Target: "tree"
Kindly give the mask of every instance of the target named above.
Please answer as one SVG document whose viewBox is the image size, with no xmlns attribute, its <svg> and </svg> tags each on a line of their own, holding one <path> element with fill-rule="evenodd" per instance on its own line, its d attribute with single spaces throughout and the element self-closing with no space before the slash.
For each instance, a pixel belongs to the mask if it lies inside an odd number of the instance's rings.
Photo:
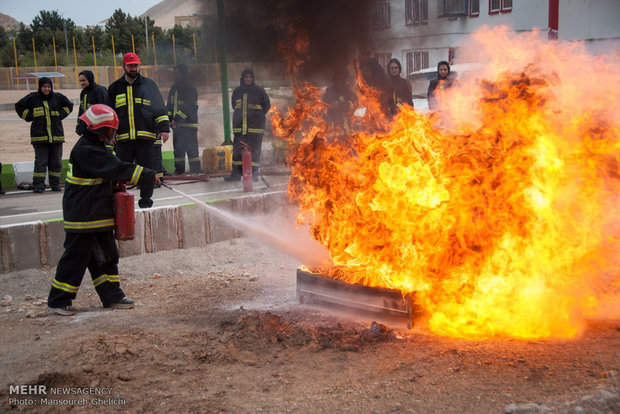
<svg viewBox="0 0 620 414">
<path fill-rule="evenodd" d="M 85 30 L 85 34 L 89 44 L 91 51 L 92 49 L 92 40 L 94 36 L 95 48 L 99 52 L 104 48 L 107 43 L 105 40 L 105 34 L 101 27 L 95 25 L 93 26 L 87 26 Z"/>
<path fill-rule="evenodd" d="M 17 31 L 16 40 L 18 51 L 21 51 L 22 54 L 26 51 L 31 50 L 32 46 L 32 41 L 33 33 L 31 29 L 20 22 Z"/>
<path fill-rule="evenodd" d="M 65 19 L 56 11 L 48 11 L 42 10 L 32 21 L 31 28 L 35 33 L 40 30 L 45 29 L 49 29 L 52 31 L 64 31 L 66 25 L 66 30 L 70 33 L 74 31 L 76 26 L 74 22 L 69 18 Z"/>
<path fill-rule="evenodd" d="M 114 38 L 115 49 L 117 53 L 123 53 L 132 51 L 132 44 L 131 40 L 133 21 L 131 17 L 120 9 L 116 9 L 113 14 L 106 23 L 106 46 L 111 49 L 111 36 L 115 37 Z"/>
</svg>

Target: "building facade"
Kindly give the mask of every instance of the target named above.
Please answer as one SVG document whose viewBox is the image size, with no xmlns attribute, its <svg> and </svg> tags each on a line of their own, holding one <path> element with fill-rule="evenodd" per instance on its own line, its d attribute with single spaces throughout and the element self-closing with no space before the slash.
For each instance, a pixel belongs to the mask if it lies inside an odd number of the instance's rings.
<svg viewBox="0 0 620 414">
<path fill-rule="evenodd" d="M 504 25 L 518 32 L 537 30 L 549 32 L 549 38 L 569 41 L 582 40 L 596 53 L 605 53 L 620 42 L 620 0 L 392 0 L 377 0 L 372 17 L 375 44 L 373 54 L 385 68 L 390 57 L 401 60 L 404 74 L 435 66 L 441 60 L 453 61 L 458 55 L 458 47 L 463 37 L 472 33 L 483 26 L 495 27 Z"/>
</svg>

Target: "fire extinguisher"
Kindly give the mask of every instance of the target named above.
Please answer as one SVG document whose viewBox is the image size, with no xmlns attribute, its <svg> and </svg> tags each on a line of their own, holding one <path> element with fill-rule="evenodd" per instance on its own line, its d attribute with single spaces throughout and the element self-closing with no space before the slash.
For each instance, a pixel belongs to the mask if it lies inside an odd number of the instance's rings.
<svg viewBox="0 0 620 414">
<path fill-rule="evenodd" d="M 114 197 L 115 227 L 115 236 L 117 240 L 130 240 L 134 239 L 135 235 L 134 199 L 134 195 L 126 191 L 126 184 L 120 184 L 120 191 L 115 192 Z"/>
<path fill-rule="evenodd" d="M 253 182 L 252 171 L 252 159 L 250 150 L 249 145 L 242 141 L 241 140 L 242 152 L 242 168 L 243 186 L 244 192 L 253 192 L 252 180 Z"/>
</svg>

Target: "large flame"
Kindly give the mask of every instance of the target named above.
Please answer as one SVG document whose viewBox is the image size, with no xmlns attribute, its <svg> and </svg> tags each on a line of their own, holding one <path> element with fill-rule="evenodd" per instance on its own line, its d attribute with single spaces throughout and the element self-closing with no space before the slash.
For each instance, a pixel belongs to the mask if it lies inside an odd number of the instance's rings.
<svg viewBox="0 0 620 414">
<path fill-rule="evenodd" d="M 322 119 L 326 106 L 320 102 L 321 90 L 308 83 L 296 87 L 297 104 L 284 116 L 275 111 L 273 119 L 274 132 L 289 143 L 288 162 L 292 171 L 288 194 L 300 205 L 299 219 L 309 223 L 314 237 L 329 250 L 331 262 L 316 270 L 346 281 L 415 292 L 417 303 L 427 311 L 429 328 L 438 334 L 479 339 L 503 336 L 523 338 L 572 337 L 582 332 L 585 317 L 618 308 L 620 293 L 620 202 L 620 121 L 618 117 L 620 78 L 619 56 L 594 57 L 586 53 L 582 45 L 543 41 L 539 33 L 514 34 L 504 28 L 478 31 L 469 41 L 475 51 L 488 57 L 488 65 L 479 72 L 482 78 L 450 89 L 442 99 L 442 114 L 423 115 L 407 107 L 383 129 L 363 123 L 361 130 L 345 137 L 329 129 Z M 368 132 L 365 127 L 387 132 Z"/>
</svg>

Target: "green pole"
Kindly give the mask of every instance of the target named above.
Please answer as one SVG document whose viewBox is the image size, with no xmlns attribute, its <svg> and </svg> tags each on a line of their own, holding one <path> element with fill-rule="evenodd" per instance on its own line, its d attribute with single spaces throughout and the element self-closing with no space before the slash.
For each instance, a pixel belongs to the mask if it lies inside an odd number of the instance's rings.
<svg viewBox="0 0 620 414">
<path fill-rule="evenodd" d="M 223 112 L 224 134 L 224 145 L 232 145 L 231 136 L 230 109 L 228 91 L 228 83 L 227 64 L 226 53 L 225 30 L 225 17 L 223 0 L 217 0 L 217 50 L 220 67 L 221 88 Z"/>
</svg>

